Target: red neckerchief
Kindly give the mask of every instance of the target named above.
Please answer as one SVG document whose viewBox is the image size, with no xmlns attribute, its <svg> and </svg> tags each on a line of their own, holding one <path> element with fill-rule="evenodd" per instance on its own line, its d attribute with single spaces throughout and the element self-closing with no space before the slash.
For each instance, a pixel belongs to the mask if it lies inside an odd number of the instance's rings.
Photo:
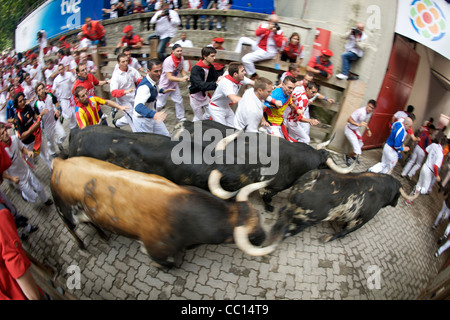
<svg viewBox="0 0 450 320">
<path fill-rule="evenodd" d="M 172 53 L 171 56 L 175 66 L 176 69 L 181 61 L 181 58 L 176 58 Z"/>
<path fill-rule="evenodd" d="M 240 84 L 240 82 L 236 80 L 228 74 L 228 75 L 225 76 L 225 78 L 231 81 L 236 84 Z"/>
<path fill-rule="evenodd" d="M 202 61 L 204 60 L 200 60 L 196 65 L 200 67 L 209 69 L 211 66 L 212 65 L 207 65 Z"/>
</svg>

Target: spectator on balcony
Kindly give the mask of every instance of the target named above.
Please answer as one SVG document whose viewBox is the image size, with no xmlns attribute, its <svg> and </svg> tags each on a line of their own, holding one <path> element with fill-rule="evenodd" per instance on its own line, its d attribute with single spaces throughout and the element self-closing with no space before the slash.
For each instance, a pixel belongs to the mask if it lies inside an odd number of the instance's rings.
<svg viewBox="0 0 450 320">
<path fill-rule="evenodd" d="M 256 69 L 254 63 L 258 61 L 272 59 L 276 56 L 277 52 L 282 48 L 283 42 L 283 33 L 278 24 L 279 19 L 277 15 L 273 14 L 269 16 L 268 21 L 260 24 L 254 34 L 259 38 L 255 46 L 252 46 L 252 48 L 256 47 L 256 50 L 242 57 L 242 62 L 248 75 L 253 79 L 257 78 Z"/>
<path fill-rule="evenodd" d="M 159 42 L 157 50 L 159 60 L 162 61 L 167 57 L 166 48 L 170 41 L 175 35 L 177 32 L 177 28 L 180 23 L 180 18 L 177 12 L 169 9 L 170 4 L 167 1 L 162 4 L 161 10 L 158 10 L 153 16 L 150 21 L 150 23 L 155 25 L 155 33 L 149 36 L 148 39 L 159 37 Z"/>
<path fill-rule="evenodd" d="M 140 13 L 144 13 L 145 11 L 145 9 L 140 0 L 136 0 L 134 1 L 133 14 Z"/>
<path fill-rule="evenodd" d="M 212 39 L 212 43 L 210 46 L 214 47 L 217 51 L 220 50 L 225 50 L 225 47 L 224 49 L 223 44 L 225 40 L 221 37 L 217 37 L 217 38 Z M 214 67 L 220 76 L 222 76 L 224 73 L 225 68 L 225 64 L 217 62 L 215 62 L 213 63 Z"/>
<path fill-rule="evenodd" d="M 133 10 L 134 6 L 131 0 L 127 0 L 129 1 L 126 1 L 126 4 L 125 9 L 126 7 L 125 15 L 129 15 L 133 13 Z"/>
<path fill-rule="evenodd" d="M 213 0 L 211 10 L 216 10 L 228 11 L 231 7 L 234 1 L 230 0 Z M 223 30 L 227 32 L 226 20 L 226 16 L 222 16 L 220 15 L 216 17 L 217 22 L 216 23 L 216 30 L 220 31 L 222 27 L 222 21 L 223 23 Z"/>
<path fill-rule="evenodd" d="M 288 61 L 288 62 L 301 64 L 304 58 L 304 52 L 303 50 L 304 46 L 300 44 L 300 35 L 296 32 L 294 32 L 290 37 L 288 42 L 283 48 L 281 52 L 280 60 L 283 61 Z"/>
<path fill-rule="evenodd" d="M 193 23 L 193 29 L 196 30 L 197 30 L 198 26 L 198 23 L 199 15 L 194 15 L 192 16 L 187 16 L 186 21 L 186 29 L 190 29 L 190 21 L 192 17 Z M 201 0 L 188 0 L 188 9 L 193 9 L 197 10 L 202 9 L 203 1 Z"/>
<path fill-rule="evenodd" d="M 146 12 L 152 12 L 156 10 L 155 5 L 156 7 L 157 1 L 158 0 L 150 0 L 147 5 Z"/>
<path fill-rule="evenodd" d="M 144 41 L 139 35 L 134 33 L 133 31 L 133 27 L 130 25 L 128 25 L 124 27 L 123 32 L 124 34 L 117 45 L 115 50 L 114 53 L 116 55 L 119 53 L 120 47 L 125 46 L 125 47 L 129 47 L 137 49 L 142 47 L 143 45 L 143 41 Z"/>
<path fill-rule="evenodd" d="M 105 35 L 105 31 L 106 33 L 104 26 L 98 21 L 93 20 L 89 17 L 88 16 L 85 20 L 85 24 L 82 26 L 81 30 L 86 37 L 92 41 L 95 45 L 106 46 Z"/>
<path fill-rule="evenodd" d="M 333 64 L 330 59 L 333 55 L 332 51 L 328 49 L 323 49 L 320 56 L 312 56 L 309 61 L 306 67 L 306 71 L 314 73 L 314 74 L 323 76 L 326 80 L 330 79 L 333 73 Z"/>
<path fill-rule="evenodd" d="M 342 61 L 342 72 L 336 75 L 337 78 L 343 80 L 355 80 L 358 78 L 355 76 L 349 76 L 349 74 L 352 64 L 363 56 L 365 47 L 366 47 L 367 35 L 364 31 L 364 23 L 358 23 L 356 27 L 352 28 L 346 36 L 347 42 L 345 45 L 345 52 L 341 55 Z"/>
</svg>

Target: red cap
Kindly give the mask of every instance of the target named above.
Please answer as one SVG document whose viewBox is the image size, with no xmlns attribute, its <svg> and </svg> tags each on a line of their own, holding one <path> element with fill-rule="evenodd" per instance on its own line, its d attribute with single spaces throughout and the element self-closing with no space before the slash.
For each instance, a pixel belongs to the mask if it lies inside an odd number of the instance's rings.
<svg viewBox="0 0 450 320">
<path fill-rule="evenodd" d="M 62 41 L 66 39 L 66 37 L 65 36 L 61 36 L 59 39 L 59 41 Z"/>
<path fill-rule="evenodd" d="M 127 33 L 133 30 L 133 27 L 130 25 L 128 25 L 124 27 L 123 32 L 123 33 Z"/>
<path fill-rule="evenodd" d="M 224 43 L 224 39 L 222 37 L 218 37 L 211 40 L 219 43 Z"/>
<path fill-rule="evenodd" d="M 331 50 L 327 49 L 323 49 L 321 52 L 322 54 L 327 56 L 331 57 L 333 56 L 333 52 Z"/>
</svg>

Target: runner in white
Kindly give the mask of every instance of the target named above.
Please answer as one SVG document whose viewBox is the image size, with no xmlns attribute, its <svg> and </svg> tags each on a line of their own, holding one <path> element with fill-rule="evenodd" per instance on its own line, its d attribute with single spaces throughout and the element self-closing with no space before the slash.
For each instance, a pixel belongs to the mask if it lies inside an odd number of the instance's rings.
<svg viewBox="0 0 450 320">
<path fill-rule="evenodd" d="M 247 84 L 254 85 L 255 82 L 245 77 L 246 72 L 242 63 L 236 62 L 231 62 L 228 67 L 228 74 L 223 77 L 219 82 L 217 87 L 209 103 L 209 111 L 212 118 L 215 121 L 231 127 L 234 127 L 234 113 L 230 106 L 232 104 L 238 103 L 242 99 L 238 95 L 241 86 Z"/>
<path fill-rule="evenodd" d="M 60 64 L 58 67 L 59 74 L 54 80 L 52 90 L 55 95 L 58 99 L 62 111 L 62 115 L 64 119 L 69 119 L 70 122 L 69 127 L 71 129 L 78 127 L 77 122 L 75 116 L 75 103 L 73 99 L 72 91 L 73 85 L 75 81 L 75 75 L 70 72 L 66 72 L 64 65 Z"/>
<path fill-rule="evenodd" d="M 120 105 L 128 107 L 124 114 L 124 116 L 117 120 L 113 119 L 113 124 L 118 128 L 129 125 L 134 133 L 135 130 L 133 123 L 133 114 L 134 98 L 137 84 L 139 83 L 142 78 L 139 72 L 128 64 L 128 56 L 122 53 L 117 58 L 119 68 L 113 72 L 110 84 L 111 95 L 116 98 L 116 102 Z"/>
<path fill-rule="evenodd" d="M 371 115 L 376 107 L 376 100 L 371 99 L 366 106 L 359 108 L 353 112 L 347 120 L 347 124 L 344 130 L 345 135 L 347 139 L 350 143 L 352 147 L 352 151 L 347 155 L 345 155 L 345 160 L 347 165 L 350 165 L 350 157 L 356 161 L 356 156 L 360 156 L 362 152 L 363 141 L 361 132 L 359 131 L 361 127 L 365 127 L 367 129 L 367 133 L 370 138 L 371 132 L 368 123 Z"/>
</svg>

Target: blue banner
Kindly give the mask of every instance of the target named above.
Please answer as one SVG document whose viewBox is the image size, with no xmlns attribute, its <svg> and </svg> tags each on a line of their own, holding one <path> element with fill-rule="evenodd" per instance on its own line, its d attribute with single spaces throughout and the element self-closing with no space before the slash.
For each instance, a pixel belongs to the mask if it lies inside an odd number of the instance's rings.
<svg viewBox="0 0 450 320">
<path fill-rule="evenodd" d="M 37 34 L 39 30 L 45 30 L 47 34 L 47 38 L 52 38 L 71 30 L 80 28 L 84 23 L 85 17 L 90 17 L 94 20 L 101 20 L 102 16 L 103 0 L 49 0 L 34 11 L 17 26 L 15 35 L 16 43 L 16 52 L 24 52 L 37 45 Z"/>
</svg>

